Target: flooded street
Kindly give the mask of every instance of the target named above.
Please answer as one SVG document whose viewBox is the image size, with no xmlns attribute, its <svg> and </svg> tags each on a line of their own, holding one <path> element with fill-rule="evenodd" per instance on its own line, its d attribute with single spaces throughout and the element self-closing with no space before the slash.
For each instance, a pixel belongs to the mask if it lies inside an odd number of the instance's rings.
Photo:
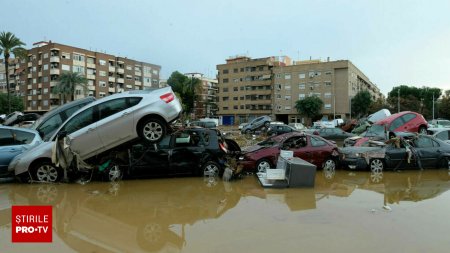
<svg viewBox="0 0 450 253">
<path fill-rule="evenodd" d="M 311 252 L 448 252 L 450 241 L 447 234 L 450 227 L 450 177 L 447 170 L 438 170 L 387 172 L 382 175 L 372 175 L 368 172 L 357 172 L 341 170 L 335 173 L 325 174 L 321 171 L 317 171 L 315 187 L 310 189 L 263 189 L 253 174 L 232 182 L 213 182 L 198 178 L 157 179 L 123 181 L 115 184 L 95 182 L 84 185 L 74 184 L 47 185 L 43 184 L 0 184 L 0 241 L 3 252 Z M 53 205 L 53 243 L 11 243 L 11 205 Z"/>
</svg>

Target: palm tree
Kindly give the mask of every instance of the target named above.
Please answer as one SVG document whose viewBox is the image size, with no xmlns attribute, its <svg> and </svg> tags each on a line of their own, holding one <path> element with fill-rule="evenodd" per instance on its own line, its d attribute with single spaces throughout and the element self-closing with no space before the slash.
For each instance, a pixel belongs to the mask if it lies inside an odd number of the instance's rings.
<svg viewBox="0 0 450 253">
<path fill-rule="evenodd" d="M 24 57 L 26 53 L 26 49 L 21 46 L 26 45 L 20 39 L 10 32 L 5 32 L 3 31 L 0 35 L 0 56 L 3 52 L 5 61 L 6 79 L 7 91 L 8 109 L 8 113 L 11 113 L 10 89 L 9 80 L 9 59 L 12 53 L 16 58 L 20 58 Z"/>
<path fill-rule="evenodd" d="M 82 87 L 84 91 L 86 91 L 87 85 L 87 80 L 84 76 L 77 72 L 64 72 L 59 76 L 57 85 L 55 87 L 52 91 L 53 94 L 59 94 L 63 99 L 59 100 L 61 105 L 66 101 L 67 101 L 67 96 L 70 96 L 72 102 L 74 98 L 75 93 L 77 85 Z"/>
</svg>

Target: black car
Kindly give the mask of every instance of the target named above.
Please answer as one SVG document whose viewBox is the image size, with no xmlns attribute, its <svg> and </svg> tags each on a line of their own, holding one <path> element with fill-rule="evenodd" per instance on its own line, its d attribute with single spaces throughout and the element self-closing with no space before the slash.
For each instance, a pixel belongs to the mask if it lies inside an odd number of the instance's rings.
<svg viewBox="0 0 450 253">
<path fill-rule="evenodd" d="M 283 124 L 270 124 L 267 134 L 270 136 L 273 136 L 282 134 L 286 133 L 293 132 L 297 131 L 297 129 L 291 126 Z"/>
<path fill-rule="evenodd" d="M 450 169 L 450 144 L 431 136 L 421 135 L 417 135 L 393 138 L 387 144 L 380 147 L 349 147 L 340 149 L 341 157 L 341 165 L 353 169 L 364 169 L 368 168 L 374 172 L 378 172 L 382 171 L 386 168 L 396 169 L 411 168 L 431 168 L 429 167 Z"/>
<path fill-rule="evenodd" d="M 109 177 L 118 177 L 118 174 L 130 177 L 153 176 L 195 175 L 196 176 L 217 176 L 222 175 L 228 156 L 240 151 L 239 145 L 232 140 L 223 138 L 222 134 L 217 130 L 201 128 L 188 128 L 165 136 L 158 144 L 151 145 L 140 143 L 130 146 L 128 159 L 129 163 L 110 166 L 105 171 L 110 181 L 115 179 Z"/>
</svg>

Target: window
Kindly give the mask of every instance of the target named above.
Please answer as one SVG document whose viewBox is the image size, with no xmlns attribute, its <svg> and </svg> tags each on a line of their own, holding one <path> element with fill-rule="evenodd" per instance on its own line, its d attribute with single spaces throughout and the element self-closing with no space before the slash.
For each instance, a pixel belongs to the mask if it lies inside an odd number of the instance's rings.
<svg viewBox="0 0 450 253">
<path fill-rule="evenodd" d="M 12 134 L 10 130 L 8 129 L 0 129 L 0 146 L 3 146 L 14 145 L 14 139 Z"/>
<path fill-rule="evenodd" d="M 285 110 L 291 110 L 291 106 L 285 106 Z"/>
<path fill-rule="evenodd" d="M 229 79 L 228 78 L 224 78 L 223 81 L 223 83 L 228 83 L 229 81 Z"/>
<path fill-rule="evenodd" d="M 73 60 L 76 61 L 83 61 L 84 63 L 85 59 L 84 55 L 79 54 L 75 53 L 73 53 Z"/>
<path fill-rule="evenodd" d="M 238 69 L 236 68 L 234 68 L 233 71 L 234 73 L 238 73 Z"/>
<path fill-rule="evenodd" d="M 54 132 L 63 122 L 59 114 L 56 114 L 43 123 L 38 130 L 39 132 L 43 133 L 44 137 L 44 140 L 49 140 L 47 139 L 51 136 L 49 135 Z"/>
<path fill-rule="evenodd" d="M 326 142 L 317 138 L 313 137 L 309 137 L 311 138 L 311 145 L 314 147 L 318 147 L 327 145 L 326 144 Z"/>
<path fill-rule="evenodd" d="M 73 65 L 73 72 L 78 73 L 84 74 L 85 72 L 85 68 L 81 66 Z"/>
<path fill-rule="evenodd" d="M 411 113 L 407 113 L 409 114 L 406 114 L 402 116 L 403 120 L 405 123 L 408 122 L 413 119 L 416 118 L 416 115 Z"/>
<path fill-rule="evenodd" d="M 238 91 L 238 87 L 233 87 L 233 91 Z"/>
<path fill-rule="evenodd" d="M 397 118 L 391 122 L 391 124 L 389 128 L 389 131 L 394 132 L 395 130 L 396 129 L 402 125 L 403 125 L 403 121 L 402 121 L 401 117 L 399 117 Z"/>
<path fill-rule="evenodd" d="M 95 64 L 95 58 L 89 57 L 87 57 L 87 63 L 90 64 Z"/>
<path fill-rule="evenodd" d="M 325 75 L 331 75 L 332 74 L 331 71 L 327 71 L 326 70 Z"/>
<path fill-rule="evenodd" d="M 132 70 L 132 66 L 130 65 L 126 65 L 126 69 L 131 71 Z"/>
<path fill-rule="evenodd" d="M 331 109 L 331 104 L 325 104 L 324 107 L 324 109 Z"/>
<path fill-rule="evenodd" d="M 70 65 L 62 64 L 61 67 L 63 71 L 70 71 Z"/>
<path fill-rule="evenodd" d="M 228 107 L 223 107 L 223 110 L 228 110 Z"/>
<path fill-rule="evenodd" d="M 70 53 L 62 52 L 61 57 L 61 58 L 66 59 L 70 59 L 71 57 L 70 58 Z"/>
<path fill-rule="evenodd" d="M 306 74 L 304 73 L 299 73 L 299 77 L 300 79 L 304 79 L 306 76 Z"/>
<path fill-rule="evenodd" d="M 99 86 L 102 87 L 106 87 L 106 82 L 104 81 L 99 81 Z"/>
<path fill-rule="evenodd" d="M 285 95 L 285 100 L 291 100 L 291 96 L 289 95 Z"/>
<path fill-rule="evenodd" d="M 128 108 L 126 101 L 128 99 L 124 98 L 120 98 L 118 99 L 114 99 L 98 105 L 99 115 L 99 120 L 101 120 L 121 111 L 122 111 Z"/>
<path fill-rule="evenodd" d="M 299 83 L 299 89 L 305 89 L 305 83 L 301 83 L 300 85 Z"/>
<path fill-rule="evenodd" d="M 415 147 L 422 148 L 431 148 L 433 147 L 433 143 L 432 139 L 424 136 L 420 136 L 420 137 L 414 140 L 414 143 Z"/>
<path fill-rule="evenodd" d="M 224 69 L 223 72 L 223 74 L 228 74 L 229 73 L 228 69 Z"/>
<path fill-rule="evenodd" d="M 439 133 L 436 136 L 436 138 L 446 141 L 447 140 L 449 140 L 449 135 L 450 131 L 443 131 Z"/>
<path fill-rule="evenodd" d="M 47 53 L 46 52 L 43 56 L 44 59 L 48 58 L 49 54 Z"/>
<path fill-rule="evenodd" d="M 95 69 L 89 68 L 87 68 L 87 74 L 90 75 L 95 75 L 96 73 Z"/>
<path fill-rule="evenodd" d="M 49 80 L 48 76 L 44 76 L 43 78 L 43 82 L 48 82 Z"/>
<path fill-rule="evenodd" d="M 233 108 L 235 110 L 239 109 L 238 108 L 238 105 L 234 105 Z"/>
<path fill-rule="evenodd" d="M 99 71 L 99 75 L 103 77 L 107 76 L 106 75 L 106 71 Z"/>
<path fill-rule="evenodd" d="M 87 126 L 95 122 L 94 119 L 93 111 L 93 107 L 89 107 L 91 108 L 86 109 L 68 121 L 61 129 L 61 131 L 66 131 L 68 135 Z"/>
<path fill-rule="evenodd" d="M 233 97 L 233 99 L 234 101 L 238 101 L 238 97 Z"/>
<path fill-rule="evenodd" d="M 234 82 L 236 83 L 239 82 L 239 78 L 234 78 L 233 81 Z"/>
<path fill-rule="evenodd" d="M 281 94 L 276 94 L 276 99 L 281 99 Z"/>
<path fill-rule="evenodd" d="M 291 90 L 291 85 L 285 85 L 285 90 Z"/>
<path fill-rule="evenodd" d="M 331 98 L 331 93 L 330 92 L 326 92 L 325 94 L 324 92 L 324 98 Z"/>
<path fill-rule="evenodd" d="M 226 86 L 224 89 L 223 87 L 223 92 L 228 92 L 228 88 Z"/>
<path fill-rule="evenodd" d="M 324 84 L 325 82 L 325 86 L 330 86 L 333 84 L 329 81 L 325 81 Z"/>
<path fill-rule="evenodd" d="M 281 73 L 277 73 L 276 76 L 277 79 L 281 78 Z"/>
<path fill-rule="evenodd" d="M 222 100 L 224 101 L 228 101 L 229 99 L 229 97 L 223 97 Z"/>
<path fill-rule="evenodd" d="M 291 79 L 291 74 L 285 73 L 284 76 L 285 79 L 287 80 Z"/>
<path fill-rule="evenodd" d="M 103 66 L 106 65 L 106 61 L 104 60 L 99 60 L 99 64 Z"/>
<path fill-rule="evenodd" d="M 299 100 L 301 100 L 305 99 L 305 94 L 299 94 Z"/>
</svg>

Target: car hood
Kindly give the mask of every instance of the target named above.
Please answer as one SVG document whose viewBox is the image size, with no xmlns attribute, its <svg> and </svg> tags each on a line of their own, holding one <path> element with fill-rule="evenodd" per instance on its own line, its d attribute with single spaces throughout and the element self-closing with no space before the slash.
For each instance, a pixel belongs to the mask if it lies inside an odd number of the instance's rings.
<svg viewBox="0 0 450 253">
<path fill-rule="evenodd" d="M 254 145 L 252 146 L 246 147 L 242 149 L 242 154 L 252 153 L 253 152 L 264 149 L 272 146 L 264 146 L 258 145 Z"/>
</svg>

